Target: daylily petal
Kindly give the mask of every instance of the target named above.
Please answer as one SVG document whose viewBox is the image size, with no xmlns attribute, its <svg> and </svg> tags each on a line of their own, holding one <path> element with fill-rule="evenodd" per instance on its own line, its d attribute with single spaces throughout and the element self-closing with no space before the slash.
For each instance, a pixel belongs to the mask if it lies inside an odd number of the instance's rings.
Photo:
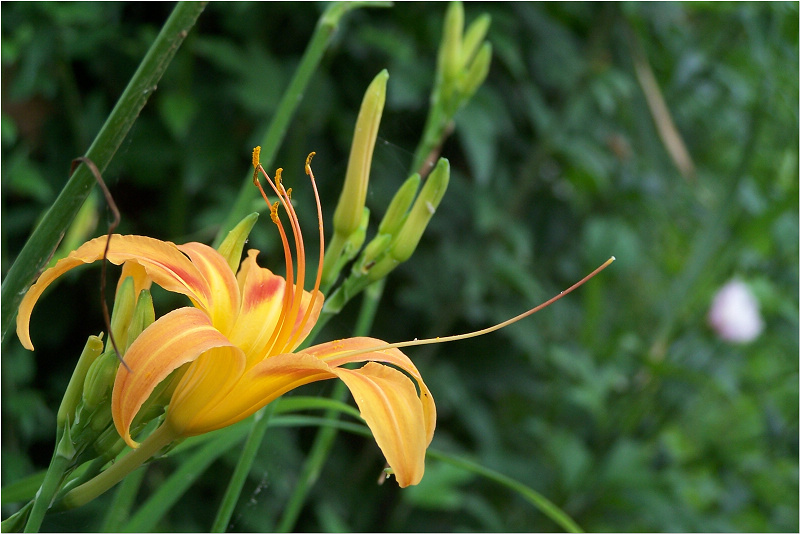
<svg viewBox="0 0 800 534">
<path fill-rule="evenodd" d="M 212 326 L 210 318 L 200 310 L 188 307 L 173 311 L 160 318 L 142 332 L 126 352 L 125 361 L 133 372 L 129 372 L 121 365 L 118 371 L 112 394 L 112 413 L 115 425 L 119 433 L 132 448 L 137 446 L 129 434 L 130 425 L 142 405 L 157 385 L 173 371 L 182 365 L 198 358 L 201 354 L 218 347 L 228 347 L 231 354 L 229 360 L 233 360 L 232 369 L 241 372 L 244 366 L 244 357 L 239 349 L 231 345 L 230 341 Z M 235 365 L 237 353 L 239 364 Z"/>
<path fill-rule="evenodd" d="M 419 483 L 423 475 L 425 455 L 428 442 L 425 434 L 422 404 L 412 381 L 403 373 L 385 365 L 370 362 L 356 370 L 341 368 L 333 370 L 350 389 L 363 417 L 372 431 L 374 437 L 396 477 L 399 485 L 403 487 Z"/>
<path fill-rule="evenodd" d="M 248 355 L 248 369 L 262 360 L 279 317 L 283 306 L 284 290 L 286 283 L 283 277 L 273 274 L 270 270 L 258 267 L 256 260 L 259 251 L 252 249 L 247 252 L 248 256 L 242 263 L 238 277 L 241 293 L 241 302 L 237 320 L 230 334 L 231 341 Z"/>
<path fill-rule="evenodd" d="M 139 263 L 153 281 L 167 290 L 187 295 L 195 301 L 205 306 L 209 299 L 209 289 L 203 276 L 187 257 L 182 254 L 173 243 L 165 242 L 142 236 L 133 236 L 113 235 L 110 242 L 107 259 L 117 265 L 130 261 Z M 107 238 L 103 236 L 87 242 L 44 272 L 29 290 L 21 302 L 17 319 L 17 332 L 22 345 L 29 350 L 33 350 L 29 332 L 29 322 L 33 307 L 45 289 L 57 278 L 66 272 L 80 265 L 91 263 L 103 257 Z"/>
<path fill-rule="evenodd" d="M 207 406 L 195 420 L 189 435 L 207 432 L 233 424 L 247 417 L 283 394 L 300 386 L 317 381 L 336 377 L 327 364 L 312 356 L 300 353 L 287 353 L 271 357 L 257 364 L 243 375 L 235 387 L 235 393 L 228 396 L 215 406 Z"/>
<path fill-rule="evenodd" d="M 284 303 L 284 291 L 287 283 L 284 278 L 273 273 L 269 269 L 258 267 L 256 263 L 257 250 L 251 249 L 243 262 L 237 277 L 242 294 L 239 314 L 230 336 L 231 341 L 242 349 L 248 356 L 248 369 L 265 358 L 269 349 L 267 345 L 272 337 L 274 329 L 283 327 L 278 322 Z M 321 293 L 314 303 L 314 307 L 293 347 L 281 347 L 275 352 L 282 352 L 292 350 L 303 341 L 314 326 L 321 310 L 323 299 Z M 304 291 L 297 320 L 294 325 L 294 332 L 299 326 L 311 300 L 311 293 Z"/>
<path fill-rule="evenodd" d="M 147 274 L 146 270 L 140 264 L 133 262 L 124 262 L 121 273 L 118 281 L 117 290 L 128 276 L 134 279 L 134 294 L 138 296 L 141 291 L 145 289 L 151 289 L 152 281 Z"/>
<path fill-rule="evenodd" d="M 177 386 L 170 401 L 167 416 L 169 424 L 182 435 L 188 436 L 206 432 L 207 411 L 222 401 L 229 402 L 231 398 L 238 396 L 238 391 L 234 392 L 234 388 L 238 389 L 238 383 L 245 369 L 245 356 L 237 347 L 225 347 L 213 348 L 199 356 L 189 367 Z"/>
<path fill-rule="evenodd" d="M 188 255 L 194 264 L 204 276 L 209 286 L 211 301 L 207 310 L 215 327 L 225 335 L 229 334 L 239 308 L 239 288 L 235 277 L 226 260 L 213 248 L 201 243 L 192 242 L 176 247 L 181 251 Z"/>
<path fill-rule="evenodd" d="M 381 349 L 388 344 L 382 340 L 366 337 L 359 337 L 333 341 L 310 347 L 302 352 L 310 354 L 328 363 L 332 367 L 339 367 L 347 363 L 371 361 L 391 364 L 401 369 L 413 377 L 419 389 L 419 396 L 422 404 L 425 426 L 426 444 L 429 444 L 432 439 L 436 423 L 436 410 L 433 398 L 421 375 L 413 363 L 406 355 L 396 348 Z M 365 351 L 367 352 L 353 354 L 354 351 Z"/>
</svg>

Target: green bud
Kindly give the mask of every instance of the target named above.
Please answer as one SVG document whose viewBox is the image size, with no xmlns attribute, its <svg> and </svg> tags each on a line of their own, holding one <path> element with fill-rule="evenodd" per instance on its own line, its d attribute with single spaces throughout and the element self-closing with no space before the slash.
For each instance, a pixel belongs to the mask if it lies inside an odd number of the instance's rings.
<svg viewBox="0 0 800 534">
<path fill-rule="evenodd" d="M 249 234 L 258 218 L 258 213 L 252 213 L 240 221 L 227 235 L 218 248 L 218 252 L 227 260 L 228 264 L 233 272 L 237 271 L 241 258 L 244 245 L 248 238 Z"/>
<path fill-rule="evenodd" d="M 395 194 L 379 226 L 378 233 L 394 235 L 401 227 L 406 219 L 407 213 L 414 200 L 421 180 L 419 174 L 415 173 L 405 181 Z"/>
<path fill-rule="evenodd" d="M 113 384 L 119 364 L 116 353 L 112 350 L 108 350 L 93 362 L 86 375 L 83 388 L 83 408 L 89 412 L 94 411 L 97 406 L 107 398 Z"/>
<path fill-rule="evenodd" d="M 378 256 L 372 266 L 362 260 L 358 265 L 367 273 L 369 281 L 376 281 L 384 277 L 398 265 L 409 258 L 417 246 L 421 237 L 440 202 L 446 190 L 449 180 L 449 163 L 447 159 L 441 157 L 436 166 L 429 176 L 400 230 L 392 240 L 387 254 L 380 254 L 383 243 L 373 240 L 365 250 L 364 257 L 369 252 Z"/>
<path fill-rule="evenodd" d="M 111 403 L 109 399 L 93 409 L 90 419 L 89 428 L 96 434 L 98 434 L 108 427 L 112 426 L 113 417 L 111 411 Z"/>
<path fill-rule="evenodd" d="M 108 461 L 113 459 L 127 446 L 119 435 L 115 427 L 112 425 L 105 429 L 95 440 L 93 444 L 93 448 L 99 458 L 100 456 Z"/>
<path fill-rule="evenodd" d="M 491 23 L 491 17 L 485 13 L 481 15 L 470 24 L 463 37 L 462 54 L 462 65 L 466 65 L 472 62 L 474 55 L 483 41 L 487 33 Z"/>
<path fill-rule="evenodd" d="M 353 269 L 358 274 L 367 274 L 382 256 L 384 256 L 392 241 L 393 237 L 391 234 L 379 233 L 370 242 L 365 248 L 360 260 L 354 265 Z M 383 276 L 379 276 L 376 280 Z"/>
<path fill-rule="evenodd" d="M 443 83 L 448 84 L 455 78 L 462 67 L 462 39 L 464 20 L 464 16 L 463 5 L 459 2 L 451 2 L 445 15 L 444 25 L 442 39 L 439 50 L 438 69 L 437 75 Z"/>
<path fill-rule="evenodd" d="M 60 434 L 68 424 L 72 422 L 77 407 L 80 401 L 85 378 L 92 364 L 102 352 L 103 348 L 103 343 L 101 338 L 97 336 L 89 336 L 71 377 L 57 414 L 57 424 Z"/>
<path fill-rule="evenodd" d="M 459 81 L 461 92 L 461 97 L 464 101 L 470 98 L 481 85 L 487 77 L 491 63 L 492 53 L 492 45 L 486 41 L 480 49 L 474 60 Z"/>
<path fill-rule="evenodd" d="M 136 302 L 134 281 L 132 277 L 127 277 L 119 286 L 116 293 L 111 319 L 111 331 L 119 349 L 123 350 L 127 343 L 128 329 Z M 109 335 L 106 345 L 106 350 L 112 349 L 112 343 Z"/>
<path fill-rule="evenodd" d="M 410 211 L 407 219 L 399 232 L 391 250 L 391 256 L 399 262 L 403 262 L 409 258 L 417 246 L 422 235 L 445 193 L 448 185 L 450 172 L 449 161 L 444 158 L 440 158 L 436 166 L 427 179 L 425 184 Z"/>
<path fill-rule="evenodd" d="M 389 76 L 388 72 L 384 69 L 373 79 L 364 96 L 358 116 L 353 138 L 344 185 L 333 218 L 334 232 L 346 237 L 358 229 L 361 220 L 367 189 L 374 147 L 385 102 L 387 81 Z"/>
<path fill-rule="evenodd" d="M 126 351 L 145 328 L 151 325 L 155 320 L 155 315 L 152 297 L 149 290 L 141 290 L 130 324 L 128 333 Z"/>
</svg>

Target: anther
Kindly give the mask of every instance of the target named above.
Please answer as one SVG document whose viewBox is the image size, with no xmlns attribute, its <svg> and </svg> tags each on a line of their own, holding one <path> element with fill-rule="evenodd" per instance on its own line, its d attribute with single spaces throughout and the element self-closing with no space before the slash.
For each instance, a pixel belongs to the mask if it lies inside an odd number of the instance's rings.
<svg viewBox="0 0 800 534">
<path fill-rule="evenodd" d="M 307 175 L 311 175 L 310 163 L 312 159 L 315 155 L 315 152 L 310 152 L 308 156 L 307 157 L 305 164 L 305 171 Z"/>
<path fill-rule="evenodd" d="M 260 146 L 256 146 L 253 150 L 252 155 L 252 162 L 253 166 L 257 169 L 260 163 L 260 154 L 261 148 Z"/>
</svg>

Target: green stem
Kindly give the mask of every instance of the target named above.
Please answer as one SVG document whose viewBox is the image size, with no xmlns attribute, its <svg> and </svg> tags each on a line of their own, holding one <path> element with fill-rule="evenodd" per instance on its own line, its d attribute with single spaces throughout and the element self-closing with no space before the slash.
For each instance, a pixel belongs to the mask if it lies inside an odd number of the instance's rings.
<svg viewBox="0 0 800 534">
<path fill-rule="evenodd" d="M 290 122 L 305 93 L 311 78 L 318 66 L 343 16 L 349 11 L 363 6 L 376 7 L 387 7 L 392 4 L 386 2 L 338 2 L 330 5 L 320 18 L 313 34 L 290 83 L 283 95 L 276 112 L 261 143 L 261 163 L 266 168 L 270 168 L 273 163 L 274 157 L 284 138 Z M 214 243 L 215 249 L 230 230 L 246 215 L 251 212 L 250 206 L 257 193 L 252 183 L 252 172 L 248 172 L 243 182 L 236 200 L 227 218 L 221 226 Z"/>
<path fill-rule="evenodd" d="M 289 532 L 293 530 L 311 488 L 315 484 L 328 457 L 338 430 L 335 426 L 328 424 L 323 424 L 317 432 L 311 450 L 292 494 L 285 508 L 277 529 L 278 532 Z M 373 323 L 385 284 L 385 277 L 367 287 L 365 291 L 361 308 L 354 332 L 357 337 L 367 335 Z M 331 396 L 334 400 L 342 401 L 346 398 L 347 388 L 343 382 L 337 381 Z M 328 409 L 323 420 L 327 423 L 338 419 L 340 410 Z"/>
<path fill-rule="evenodd" d="M 63 480 L 72 461 L 72 456 L 66 456 L 61 454 L 57 451 L 54 455 L 48 468 L 41 486 L 37 493 L 25 527 L 24 532 L 38 532 L 45 515 L 49 509 L 55 495 L 61 486 Z M 68 433 L 64 439 L 70 439 Z"/>
<path fill-rule="evenodd" d="M 58 509 L 70 509 L 84 505 L 100 495 L 115 485 L 159 451 L 178 437 L 170 425 L 165 422 L 153 432 L 140 446 L 121 458 L 97 476 L 85 483 L 67 492 L 61 500 Z"/>
<path fill-rule="evenodd" d="M 452 116 L 448 116 L 444 111 L 439 98 L 432 98 L 432 103 L 422 136 L 415 152 L 412 163 L 411 172 L 418 172 L 422 178 L 426 177 L 435 164 L 437 157 L 444 142 L 452 131 Z M 438 87 L 433 90 L 438 91 Z"/>
<path fill-rule="evenodd" d="M 255 415 L 254 422 L 232 476 L 227 487 L 210 532 L 225 532 L 248 475 L 251 469 L 253 462 L 262 442 L 267 427 L 280 399 L 277 399 L 260 410 Z"/>
<path fill-rule="evenodd" d="M 144 476 L 147 471 L 146 469 L 139 469 L 134 471 L 124 479 L 115 493 L 114 498 L 108 510 L 107 510 L 103 524 L 100 530 L 102 532 L 119 532 L 127 520 Z"/>
<path fill-rule="evenodd" d="M 137 118 L 176 52 L 205 6 L 206 2 L 179 2 L 173 11 L 86 154 L 97 166 L 101 172 L 106 168 Z M 42 270 L 56 249 L 67 228 L 94 186 L 95 178 L 85 164 L 81 164 L 76 170 L 28 240 L 7 274 L 2 284 L 0 319 L 0 341 L 4 338 L 12 324 L 23 295 L 38 272 Z"/>
</svg>

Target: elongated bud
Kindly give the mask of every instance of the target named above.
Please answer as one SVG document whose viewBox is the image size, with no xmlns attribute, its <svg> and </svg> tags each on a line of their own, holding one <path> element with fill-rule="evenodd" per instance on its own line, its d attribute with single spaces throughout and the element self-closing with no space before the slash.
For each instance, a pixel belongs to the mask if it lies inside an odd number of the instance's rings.
<svg viewBox="0 0 800 534">
<path fill-rule="evenodd" d="M 86 375 L 83 387 L 83 408 L 91 413 L 103 400 L 108 398 L 112 386 L 114 381 L 119 364 L 116 354 L 112 349 L 105 352 L 93 362 Z"/>
<path fill-rule="evenodd" d="M 447 159 L 441 157 L 436 166 L 427 179 L 402 226 L 392 240 L 387 253 L 382 255 L 378 252 L 374 265 L 370 265 L 364 262 L 359 262 L 359 267 L 367 270 L 369 281 L 375 281 L 384 277 L 398 265 L 409 258 L 416 248 L 431 218 L 435 212 L 445 193 L 449 180 L 449 163 Z M 380 244 L 374 239 L 368 247 L 374 246 L 376 250 Z"/>
<path fill-rule="evenodd" d="M 135 285 L 133 277 L 126 277 L 118 287 L 115 298 L 111 319 L 111 330 L 120 350 L 127 344 L 127 334 L 129 325 L 136 303 Z M 106 350 L 112 348 L 110 337 L 106 344 Z"/>
<path fill-rule="evenodd" d="M 455 78 L 457 74 L 462 68 L 462 39 L 464 20 L 464 16 L 463 5 L 459 2 L 451 2 L 448 7 L 445 17 L 442 39 L 439 52 L 439 64 L 438 73 L 441 77 L 443 82 L 448 83 Z"/>
<path fill-rule="evenodd" d="M 481 45 L 487 33 L 491 23 L 491 18 L 488 14 L 484 13 L 477 18 L 470 24 L 463 37 L 462 52 L 462 65 L 466 65 L 470 63 Z"/>
<path fill-rule="evenodd" d="M 248 238 L 250 232 L 258 219 L 258 213 L 252 213 L 241 220 L 228 234 L 218 248 L 218 252 L 225 258 L 232 271 L 236 272 L 241 260 L 243 248 Z"/>
<path fill-rule="evenodd" d="M 384 69 L 373 79 L 364 96 L 357 120 L 352 143 L 344 185 L 333 218 L 334 232 L 343 236 L 347 236 L 358 229 L 360 223 L 365 200 L 374 147 L 385 102 L 387 81 L 389 76 L 388 72 Z"/>
<path fill-rule="evenodd" d="M 482 84 L 486 78 L 490 69 L 492 54 L 492 47 L 490 43 L 486 42 L 481 47 L 473 62 L 470 65 L 468 69 L 463 75 L 459 82 L 463 100 L 468 100 Z"/>
<path fill-rule="evenodd" d="M 431 218 L 435 212 L 445 193 L 449 182 L 450 170 L 449 161 L 444 158 L 440 158 L 436 166 L 427 179 L 406 220 L 399 232 L 391 251 L 391 255 L 399 262 L 407 260 L 415 249 Z"/>
<path fill-rule="evenodd" d="M 376 235 L 365 248 L 358 262 L 353 268 L 355 272 L 363 275 L 369 273 L 376 263 L 386 256 L 391 246 L 408 217 L 408 212 L 419 189 L 420 175 L 416 173 L 405 181 L 395 194 L 380 224 Z M 370 280 L 376 280 L 386 275 L 399 262 L 388 260 L 378 270 L 371 274 Z"/>
<path fill-rule="evenodd" d="M 418 190 L 421 179 L 419 174 L 415 173 L 407 179 L 395 194 L 379 226 L 378 234 L 389 234 L 394 235 L 402 226 L 406 219 L 407 213 L 413 202 Z"/>
<path fill-rule="evenodd" d="M 370 270 L 377 262 L 381 258 L 386 255 L 387 250 L 391 244 L 393 237 L 391 234 L 377 234 L 364 249 L 360 259 L 354 267 L 354 270 L 361 274 L 367 274 Z M 387 271 L 378 276 L 377 271 L 371 280 L 376 280 L 389 273 Z"/>
<path fill-rule="evenodd" d="M 93 362 L 99 357 L 103 350 L 103 343 L 101 338 L 93 335 L 88 338 L 74 371 L 71 377 L 57 414 L 57 424 L 59 429 L 64 429 L 67 424 L 71 422 L 82 395 L 82 390 L 85 378 Z"/>
<path fill-rule="evenodd" d="M 127 344 L 126 351 L 140 334 L 145 329 L 155 321 L 155 315 L 152 297 L 149 290 L 144 290 L 140 292 L 128 332 Z"/>
<path fill-rule="evenodd" d="M 119 435 L 115 427 L 112 425 L 103 430 L 93 443 L 93 448 L 98 457 L 101 457 L 109 461 L 115 458 L 126 446 L 125 442 Z"/>
</svg>

